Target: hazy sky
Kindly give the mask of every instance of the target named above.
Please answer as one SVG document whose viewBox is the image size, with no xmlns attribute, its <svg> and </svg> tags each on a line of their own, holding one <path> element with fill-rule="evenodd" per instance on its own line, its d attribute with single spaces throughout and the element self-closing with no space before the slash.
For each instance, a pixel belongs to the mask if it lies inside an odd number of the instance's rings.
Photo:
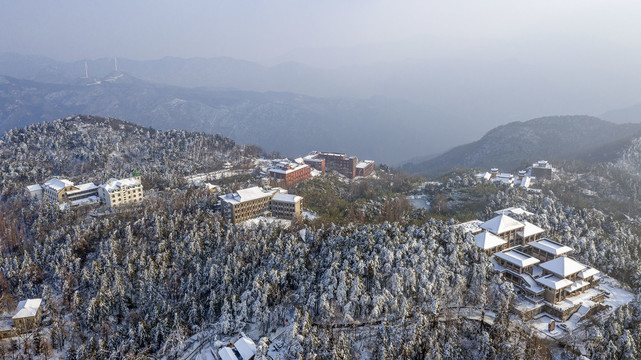
<svg viewBox="0 0 641 360">
<path fill-rule="evenodd" d="M 638 22 L 641 6 L 640 1 L 554 0 L 520 1 L 510 0 L 407 0 L 336 0 L 310 1 L 280 0 L 258 1 L 237 0 L 219 1 L 206 0 L 186 1 L 147 0 L 143 1 L 31 0 L 0 0 L 0 51 L 45 55 L 61 60 L 115 56 L 139 59 L 150 59 L 166 56 L 189 57 L 208 57 L 227 56 L 269 63 L 303 54 L 309 49 L 330 48 L 351 48 L 362 44 L 399 43 L 406 45 L 398 47 L 398 58 L 428 56 L 431 51 L 457 51 L 489 43 L 504 44 L 508 53 L 510 44 L 526 38 L 553 36 L 562 39 L 593 39 L 604 42 L 638 49 L 641 38 L 641 27 Z"/>
</svg>

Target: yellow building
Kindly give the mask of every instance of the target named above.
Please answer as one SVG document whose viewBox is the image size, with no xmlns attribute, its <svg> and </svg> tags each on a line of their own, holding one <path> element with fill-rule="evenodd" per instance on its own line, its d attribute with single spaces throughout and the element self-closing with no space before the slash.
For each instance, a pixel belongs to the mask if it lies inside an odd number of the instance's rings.
<svg viewBox="0 0 641 360">
<path fill-rule="evenodd" d="M 105 204 L 110 207 L 139 202 L 143 200 L 143 186 L 141 182 L 140 175 L 125 179 L 111 179 L 98 187 L 98 195 Z"/>
<path fill-rule="evenodd" d="M 53 202 L 61 203 L 71 202 L 72 204 L 83 200 L 91 199 L 92 198 L 97 200 L 98 192 L 98 187 L 92 183 L 88 183 L 76 185 L 72 182 L 66 179 L 58 179 L 54 178 L 44 183 L 41 188 L 42 194 L 44 198 Z"/>
<path fill-rule="evenodd" d="M 38 325 L 40 321 L 42 310 L 41 312 L 41 307 L 42 299 L 29 299 L 20 301 L 17 308 L 17 312 L 12 318 L 14 325 L 14 327 L 21 331 L 23 331 L 31 329 Z"/>
<path fill-rule="evenodd" d="M 263 215 L 276 217 L 290 220 L 297 216 L 302 216 L 302 197 L 288 194 L 282 188 L 265 189 L 258 187 L 245 188 L 232 193 L 220 196 L 222 212 L 223 217 L 234 224 Z"/>
</svg>

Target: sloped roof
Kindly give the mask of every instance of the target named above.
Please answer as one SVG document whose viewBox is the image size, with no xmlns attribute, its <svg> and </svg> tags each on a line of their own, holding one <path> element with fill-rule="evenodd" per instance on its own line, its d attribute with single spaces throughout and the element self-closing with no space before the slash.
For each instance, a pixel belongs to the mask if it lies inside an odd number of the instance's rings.
<svg viewBox="0 0 641 360">
<path fill-rule="evenodd" d="M 223 347 L 218 350 L 218 354 L 221 359 L 224 360 L 238 360 L 237 356 L 235 354 L 231 348 L 227 347 Z"/>
<path fill-rule="evenodd" d="M 578 277 L 582 279 L 588 278 L 595 275 L 600 273 L 600 271 L 594 268 L 589 268 L 582 271 L 578 274 Z"/>
<path fill-rule="evenodd" d="M 523 230 L 518 232 L 520 236 L 525 237 L 526 237 L 538 234 L 543 233 L 545 230 L 527 221 L 523 221 L 524 226 Z"/>
<path fill-rule="evenodd" d="M 586 266 L 566 256 L 560 257 L 541 264 L 540 266 L 544 269 L 553 273 L 561 277 L 566 277 L 586 269 Z"/>
<path fill-rule="evenodd" d="M 542 285 L 555 290 L 559 290 L 572 285 L 573 283 L 572 281 L 564 278 L 560 278 L 555 276 L 549 275 L 549 276 L 537 278 L 536 281 Z"/>
<path fill-rule="evenodd" d="M 548 239 L 541 239 L 541 240 L 529 242 L 528 245 L 532 247 L 536 248 L 550 254 L 557 256 L 565 254 L 574 250 L 571 247 L 558 243 Z"/>
<path fill-rule="evenodd" d="M 474 239 L 476 246 L 484 250 L 492 249 L 507 243 L 505 240 L 487 231 L 484 231 L 475 235 Z"/>
<path fill-rule="evenodd" d="M 57 179 L 53 178 L 55 179 L 51 179 L 44 183 L 44 186 L 46 186 L 58 192 L 69 186 L 73 186 L 73 182 L 70 181 L 65 179 Z"/>
<path fill-rule="evenodd" d="M 572 292 L 579 289 L 583 288 L 590 285 L 590 283 L 582 280 L 576 280 L 568 289 L 568 291 Z"/>
<path fill-rule="evenodd" d="M 493 255 L 504 260 L 520 267 L 520 268 L 539 263 L 540 261 L 537 259 L 521 252 L 514 250 L 510 250 L 506 251 L 497 253 Z"/>
<path fill-rule="evenodd" d="M 256 345 L 253 340 L 245 336 L 244 336 L 238 340 L 234 343 L 235 348 L 237 349 L 241 356 L 243 360 L 248 360 L 255 355 L 257 349 Z"/>
<path fill-rule="evenodd" d="M 36 316 L 37 312 L 41 305 L 42 299 L 26 299 L 28 300 L 23 300 L 19 302 L 17 309 L 17 313 L 11 319 L 18 319 L 32 317 Z"/>
<path fill-rule="evenodd" d="M 504 214 L 501 214 L 491 219 L 480 225 L 482 229 L 489 231 L 494 234 L 500 234 L 509 231 L 524 227 L 522 223 Z"/>
</svg>

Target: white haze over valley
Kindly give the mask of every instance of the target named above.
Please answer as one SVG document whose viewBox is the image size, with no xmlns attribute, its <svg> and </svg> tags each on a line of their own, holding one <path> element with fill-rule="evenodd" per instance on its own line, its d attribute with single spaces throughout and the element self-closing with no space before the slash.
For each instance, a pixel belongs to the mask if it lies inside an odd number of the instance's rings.
<svg viewBox="0 0 641 360">
<path fill-rule="evenodd" d="M 611 110 L 626 108 L 641 102 L 641 73 L 637 70 L 641 59 L 641 32 L 636 15 L 641 12 L 641 3 L 632 1 L 460 1 L 390 1 L 386 0 L 326 1 L 321 2 L 280 0 L 266 2 L 244 1 L 113 1 L 100 3 L 80 1 L 55 2 L 40 0 L 25 2 L 0 1 L 0 20 L 5 31 L 0 32 L 0 52 L 39 55 L 66 62 L 115 57 L 142 61 L 167 57 L 188 58 L 210 58 L 227 57 L 252 62 L 275 73 L 281 71 L 290 75 L 260 84 L 247 81 L 234 84 L 160 79 L 151 76 L 145 80 L 190 87 L 234 87 L 244 90 L 291 92 L 320 97 L 369 98 L 379 96 L 402 100 L 430 109 L 429 115 L 408 125 L 406 130 L 426 137 L 423 153 L 407 154 L 406 159 L 441 152 L 451 147 L 480 138 L 485 132 L 498 125 L 549 115 L 584 114 L 599 116 Z M 433 125 L 444 134 L 434 137 L 429 133 Z M 630 121 L 633 115 L 612 121 Z M 128 72 L 124 64 L 120 70 Z M 82 76 L 84 67 L 77 71 Z"/>
</svg>

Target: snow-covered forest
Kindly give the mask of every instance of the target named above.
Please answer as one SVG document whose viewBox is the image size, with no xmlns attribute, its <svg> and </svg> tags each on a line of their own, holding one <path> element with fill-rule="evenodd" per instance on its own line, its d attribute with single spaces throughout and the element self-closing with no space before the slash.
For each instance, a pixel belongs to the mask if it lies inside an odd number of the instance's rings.
<svg viewBox="0 0 641 360">
<path fill-rule="evenodd" d="M 174 358 L 183 352 L 188 338 L 205 330 L 223 335 L 254 328 L 263 338 L 289 323 L 281 356 L 288 359 L 390 359 L 521 359 L 547 358 L 557 345 L 539 338 L 513 318 L 514 287 L 495 274 L 487 255 L 475 247 L 471 236 L 455 226 L 455 221 L 431 219 L 421 223 L 374 221 L 370 224 L 316 225 L 295 224 L 290 230 L 264 223 L 252 228 L 226 225 L 214 210 L 215 196 L 201 190 L 174 188 L 186 174 L 216 169 L 223 161 L 251 156 L 255 148 L 240 147 L 224 137 L 178 131 L 160 132 L 110 120 L 88 118 L 41 124 L 9 132 L 0 142 L 2 196 L 0 204 L 0 313 L 9 311 L 20 299 L 43 297 L 47 319 L 34 335 L 0 342 L 0 359 L 62 356 L 68 359 Z M 598 210 L 578 209 L 563 204 L 553 193 L 526 193 L 518 189 L 501 188 L 482 196 L 485 204 L 476 215 L 486 219 L 492 211 L 509 206 L 521 206 L 536 214 L 532 221 L 547 230 L 547 234 L 573 247 L 577 258 L 628 284 L 637 294 L 641 286 L 639 227 L 633 220 L 620 220 Z M 85 209 L 62 211 L 50 204 L 31 200 L 22 191 L 24 185 L 55 175 L 98 179 L 127 174 L 136 169 L 149 178 L 145 188 L 152 188 L 142 205 L 104 216 L 93 216 Z M 641 346 L 641 306 L 635 301 L 606 318 L 595 318 L 589 348 L 595 358 L 637 357 Z M 445 192 L 479 185 L 469 178 L 449 181 L 435 191 Z M 462 307 L 493 315 L 492 324 L 462 316 Z M 256 359 L 266 359 L 266 347 L 260 345 Z M 577 356 L 569 349 L 557 352 L 570 359 Z"/>
</svg>

